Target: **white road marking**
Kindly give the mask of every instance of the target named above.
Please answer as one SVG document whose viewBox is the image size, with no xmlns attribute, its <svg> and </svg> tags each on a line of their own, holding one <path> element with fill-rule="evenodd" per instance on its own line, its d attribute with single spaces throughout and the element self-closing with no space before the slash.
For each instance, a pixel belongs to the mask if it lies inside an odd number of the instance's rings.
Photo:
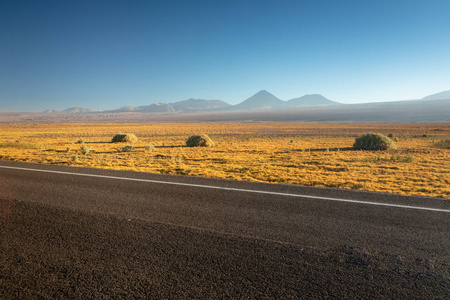
<svg viewBox="0 0 450 300">
<path fill-rule="evenodd" d="M 444 209 L 425 207 L 404 205 L 384 203 L 365 201 L 337 198 L 316 196 L 286 193 L 266 191 L 245 189 L 226 187 L 215 186 L 194 184 L 155 180 L 130 178 L 126 177 L 121 177 L 102 175 L 79 173 L 58 171 L 37 169 L 5 166 L 0 166 L 0 168 L 49 173 L 69 175 L 102 178 L 120 180 L 134 181 L 151 183 L 172 185 L 185 186 L 232 191 L 252 193 L 273 195 L 282 196 L 305 198 L 352 203 L 368 205 L 382 206 L 411 209 L 420 210 L 442 212 L 450 213 L 450 209 Z"/>
</svg>

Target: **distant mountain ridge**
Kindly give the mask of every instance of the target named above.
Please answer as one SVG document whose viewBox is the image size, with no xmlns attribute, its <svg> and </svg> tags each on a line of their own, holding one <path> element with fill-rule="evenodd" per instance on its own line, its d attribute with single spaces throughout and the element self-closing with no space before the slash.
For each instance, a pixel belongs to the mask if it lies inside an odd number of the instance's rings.
<svg viewBox="0 0 450 300">
<path fill-rule="evenodd" d="M 281 107 L 285 102 L 276 97 L 272 94 L 265 90 L 258 91 L 259 92 L 233 107 L 234 110 L 245 109 L 272 109 Z"/>
<path fill-rule="evenodd" d="M 319 94 L 314 94 L 306 95 L 286 101 L 280 99 L 265 90 L 262 90 L 257 93 L 239 104 L 233 106 L 233 110 L 255 110 L 264 109 L 262 110 L 275 109 L 291 108 L 300 107 L 307 107 L 324 106 L 335 105 L 342 104 L 337 102 L 330 100 Z"/>
<path fill-rule="evenodd" d="M 84 113 L 95 112 L 95 110 L 79 107 L 72 107 L 61 111 L 57 111 L 50 109 L 45 110 L 43 113 L 49 114 L 58 113 L 75 114 L 80 113 Z"/>
<path fill-rule="evenodd" d="M 419 100 L 409 100 L 386 102 L 382 102 L 353 104 L 343 104 L 329 99 L 319 94 L 310 94 L 284 101 L 278 98 L 266 90 L 262 90 L 236 105 L 231 105 L 221 100 L 210 100 L 190 98 L 186 100 L 169 103 L 155 103 L 143 106 L 133 107 L 127 105 L 114 110 L 98 111 L 80 107 L 72 107 L 62 111 L 46 110 L 44 113 L 48 115 L 53 114 L 68 114 L 105 113 L 162 113 L 166 114 L 177 113 L 222 112 L 231 111 L 268 111 L 275 110 L 280 111 L 288 109 L 304 109 L 334 107 L 355 107 L 360 106 L 368 109 L 386 107 L 397 107 L 404 104 L 408 101 L 415 106 L 422 105 L 427 106 L 428 101 L 443 100 L 449 100 L 437 102 L 446 107 L 450 101 L 450 90 L 427 96 Z M 10 113 L 2 110 L 2 114 Z"/>
<path fill-rule="evenodd" d="M 219 100 L 212 100 L 198 99 L 190 98 L 190 99 L 182 101 L 171 103 L 169 104 L 177 111 L 184 112 L 191 111 L 212 110 L 230 107 L 231 105 L 223 101 Z"/>
<path fill-rule="evenodd" d="M 139 112 L 162 113 L 168 113 L 175 112 L 179 113 L 188 112 L 216 111 L 235 110 L 261 110 L 280 109 L 292 107 L 308 107 L 321 106 L 336 105 L 341 103 L 339 103 L 328 99 L 321 95 L 317 94 L 306 95 L 301 97 L 292 99 L 287 101 L 282 100 L 265 90 L 262 90 L 240 103 L 235 105 L 231 105 L 221 100 L 213 100 L 197 99 L 191 98 L 186 100 L 165 104 L 167 103 L 155 103 L 150 105 L 135 107 L 125 106 L 115 110 L 109 110 L 105 112 Z"/>
<path fill-rule="evenodd" d="M 61 112 L 65 113 L 83 113 L 94 112 L 94 110 L 80 107 L 73 107 L 66 109 Z"/>
<path fill-rule="evenodd" d="M 176 111 L 170 104 L 162 103 L 153 103 L 153 104 L 146 106 L 140 106 L 135 109 L 136 112 L 142 112 L 161 113 L 171 113 Z"/>
<path fill-rule="evenodd" d="M 450 90 L 446 91 L 445 91 L 431 95 L 427 96 L 421 99 L 424 100 L 435 100 L 446 99 L 450 99 Z"/>
<path fill-rule="evenodd" d="M 110 110 L 105 112 L 130 112 L 135 111 L 135 108 L 132 107 L 128 105 L 126 105 L 124 106 L 119 108 L 115 110 Z"/>
<path fill-rule="evenodd" d="M 125 106 L 115 110 L 111 110 L 105 111 L 110 113 L 125 112 L 136 112 L 159 113 L 189 112 L 205 111 L 228 107 L 232 105 L 220 100 L 214 100 L 196 99 L 190 98 L 190 99 L 177 102 L 169 103 L 154 103 L 149 105 L 134 107 L 129 106 Z"/>
<path fill-rule="evenodd" d="M 330 100 L 319 94 L 312 94 L 308 95 L 305 95 L 301 97 L 292 99 L 286 102 L 286 106 L 291 107 L 303 107 L 322 106 L 337 105 L 341 104 L 341 103 Z"/>
<path fill-rule="evenodd" d="M 193 112 L 237 110 L 265 110 L 301 107 L 308 107 L 321 106 L 336 105 L 341 103 L 330 100 L 319 94 L 306 95 L 286 101 L 281 100 L 266 90 L 262 90 L 240 103 L 235 105 L 231 105 L 221 100 L 210 100 L 190 98 L 186 100 L 169 103 L 154 103 L 149 105 L 134 107 L 128 105 L 112 110 L 107 110 L 102 112 L 109 113 L 135 112 L 158 113 L 178 113 Z M 74 107 L 61 111 L 65 113 L 84 113 L 93 112 L 95 111 L 83 108 Z M 49 109 L 47 112 L 55 112 Z"/>
</svg>

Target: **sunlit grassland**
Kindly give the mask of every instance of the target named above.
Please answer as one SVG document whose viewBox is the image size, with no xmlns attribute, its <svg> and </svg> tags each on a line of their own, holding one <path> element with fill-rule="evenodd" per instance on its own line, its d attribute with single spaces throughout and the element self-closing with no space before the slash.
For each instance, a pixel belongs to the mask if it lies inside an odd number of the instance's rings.
<svg viewBox="0 0 450 300">
<path fill-rule="evenodd" d="M 174 174 L 179 174 L 278 183 L 284 183 L 389 192 L 410 195 L 423 195 L 450 198 L 450 149 L 438 146 L 450 137 L 450 124 L 386 124 L 242 123 L 160 124 L 47 124 L 24 124 L 0 125 L 0 159 L 65 165 Z M 356 137 L 367 132 L 391 133 L 398 141 L 396 150 L 384 151 L 356 151 L 351 148 Z M 191 134 L 207 133 L 213 140 L 216 146 L 209 148 L 185 147 L 186 140 Z M 134 133 L 138 138 L 134 151 L 120 151 L 127 143 L 111 143 L 111 138 L 118 133 Z M 90 147 L 90 151 L 83 156 L 81 146 Z"/>
</svg>

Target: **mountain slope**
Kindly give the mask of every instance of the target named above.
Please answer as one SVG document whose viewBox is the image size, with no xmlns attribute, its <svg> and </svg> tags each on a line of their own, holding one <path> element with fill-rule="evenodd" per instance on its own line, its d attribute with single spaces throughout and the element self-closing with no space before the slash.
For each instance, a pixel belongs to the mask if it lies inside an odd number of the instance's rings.
<svg viewBox="0 0 450 300">
<path fill-rule="evenodd" d="M 131 112 L 136 111 L 136 108 L 134 108 L 128 105 L 126 105 L 122 107 L 114 110 L 108 110 L 104 112 L 108 112 L 117 113 L 124 112 Z"/>
<path fill-rule="evenodd" d="M 446 99 L 450 99 L 450 89 L 449 91 L 445 91 L 431 95 L 424 97 L 423 100 L 431 100 Z"/>
<path fill-rule="evenodd" d="M 190 98 L 190 99 L 182 101 L 171 103 L 169 104 L 177 111 L 184 112 L 193 111 L 214 110 L 214 109 L 225 108 L 230 107 L 231 105 L 223 101 L 219 100 L 212 100 L 196 99 Z"/>
<path fill-rule="evenodd" d="M 312 94 L 310 95 L 305 95 L 301 97 L 292 99 L 287 101 L 286 104 L 287 107 L 297 107 L 316 106 L 321 106 L 336 105 L 340 104 L 340 103 L 330 100 L 319 94 Z"/>
<path fill-rule="evenodd" d="M 69 114 L 78 113 L 84 113 L 93 112 L 95 111 L 90 109 L 79 107 L 73 107 L 66 109 L 60 112 L 65 113 L 71 113 Z"/>
<path fill-rule="evenodd" d="M 150 112 L 154 113 L 161 112 L 175 112 L 176 110 L 170 104 L 162 103 L 156 103 L 146 106 L 140 106 L 136 108 L 136 111 L 139 112 Z"/>
<path fill-rule="evenodd" d="M 270 109 L 282 107 L 286 103 L 265 90 L 262 90 L 257 93 L 239 104 L 235 105 L 234 109 L 254 110 L 261 109 Z"/>
</svg>

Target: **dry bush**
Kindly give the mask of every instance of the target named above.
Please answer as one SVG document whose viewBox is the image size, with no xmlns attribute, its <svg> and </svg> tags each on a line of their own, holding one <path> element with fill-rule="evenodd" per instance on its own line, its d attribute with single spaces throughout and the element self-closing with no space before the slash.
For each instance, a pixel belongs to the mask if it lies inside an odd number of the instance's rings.
<svg viewBox="0 0 450 300">
<path fill-rule="evenodd" d="M 186 146 L 189 147 L 210 147 L 214 146 L 214 143 L 209 136 L 205 134 L 200 134 L 202 135 L 196 135 L 190 136 L 186 142 Z"/>
<path fill-rule="evenodd" d="M 450 149 L 450 139 L 445 139 L 447 140 L 442 140 L 438 142 L 434 143 L 434 145 L 438 148 L 446 149 Z"/>
<path fill-rule="evenodd" d="M 373 133 L 368 133 L 366 134 L 356 138 L 354 143 L 353 148 L 359 150 L 383 150 L 396 149 L 396 146 L 394 142 L 389 138 L 388 137 L 381 134 Z"/>
<path fill-rule="evenodd" d="M 137 142 L 137 137 L 133 134 L 116 134 L 112 139 L 112 143 L 125 142 L 133 143 Z"/>
<path fill-rule="evenodd" d="M 149 144 L 145 146 L 145 149 L 149 151 L 155 151 L 156 148 L 155 147 L 153 144 Z"/>
<path fill-rule="evenodd" d="M 136 150 L 135 146 L 131 145 L 127 145 L 121 149 L 121 152 L 132 152 L 136 151 Z"/>
<path fill-rule="evenodd" d="M 91 147 L 86 146 L 82 146 L 80 149 L 82 154 L 85 155 L 89 153 L 91 149 Z"/>
</svg>

